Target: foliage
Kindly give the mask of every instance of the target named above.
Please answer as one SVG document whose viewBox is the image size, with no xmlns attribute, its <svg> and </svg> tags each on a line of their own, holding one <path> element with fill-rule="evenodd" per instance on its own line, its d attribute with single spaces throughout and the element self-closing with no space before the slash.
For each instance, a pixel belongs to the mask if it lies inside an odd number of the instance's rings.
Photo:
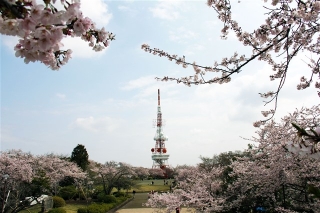
<svg viewBox="0 0 320 213">
<path fill-rule="evenodd" d="M 85 207 L 81 207 L 83 208 L 79 208 L 77 211 L 77 213 L 87 213 L 87 208 Z"/>
<path fill-rule="evenodd" d="M 63 207 L 67 212 L 68 213 L 77 213 L 77 210 L 80 208 L 86 207 L 89 204 L 86 202 L 78 202 L 74 201 L 76 202 L 67 202 L 66 206 L 64 207 Z"/>
<path fill-rule="evenodd" d="M 99 202 L 108 203 L 116 203 L 117 201 L 116 197 L 112 195 L 107 195 L 104 193 L 99 193 L 97 197 Z"/>
<path fill-rule="evenodd" d="M 55 208 L 64 207 L 66 204 L 65 200 L 61 197 L 57 196 L 54 196 L 52 197 L 53 201 L 53 208 Z"/>
<path fill-rule="evenodd" d="M 60 207 L 58 208 L 54 208 L 49 210 L 48 213 L 67 213 L 65 209 Z"/>
<path fill-rule="evenodd" d="M 87 171 L 86 170 L 89 164 L 89 156 L 85 147 L 84 146 L 84 145 L 79 144 L 73 149 L 70 160 L 73 162 L 75 162 L 79 167 L 83 169 L 83 171 Z"/>
<path fill-rule="evenodd" d="M 62 187 L 59 191 L 59 196 L 63 198 L 65 200 L 67 200 L 74 199 L 78 192 L 78 191 L 75 186 L 71 185 L 70 186 Z"/>
<path fill-rule="evenodd" d="M 92 203 L 94 204 L 90 204 L 87 208 L 79 208 L 77 212 L 78 213 L 104 213 L 106 212 L 115 206 L 115 204 L 107 204 L 101 203 L 103 204 Z"/>
<path fill-rule="evenodd" d="M 119 192 L 122 189 L 127 190 L 132 189 L 130 188 L 134 185 L 134 181 L 130 178 L 126 177 L 122 177 L 120 178 L 115 182 L 114 186 Z"/>
<path fill-rule="evenodd" d="M 39 61 L 54 70 L 59 69 L 61 65 L 66 64 L 71 57 L 72 50 L 61 50 L 60 47 L 64 45 L 61 43 L 62 39 L 69 36 L 74 37 L 80 37 L 85 41 L 96 51 L 100 51 L 109 45 L 110 41 L 114 40 L 115 36 L 104 29 L 97 29 L 91 19 L 87 17 L 83 17 L 80 7 L 80 2 L 75 0 L 71 0 L 71 3 L 65 0 L 61 0 L 61 6 L 58 8 L 64 8 L 64 10 L 58 10 L 56 6 L 56 0 L 43 0 L 43 4 L 38 4 L 38 1 L 30 0 L 2 0 L 0 3 L 0 33 L 6 35 L 15 36 L 20 38 L 19 43 L 15 46 L 16 56 L 24 59 L 25 63 Z"/>
<path fill-rule="evenodd" d="M 142 49 L 149 53 L 163 57 L 175 62 L 185 68 L 190 65 L 195 72 L 189 76 L 179 78 L 166 76 L 166 77 L 156 79 L 164 81 L 175 81 L 189 86 L 193 85 L 217 83 L 221 84 L 230 82 L 232 76 L 244 71 L 244 68 L 250 63 L 256 59 L 268 63 L 272 72 L 270 76 L 270 81 L 278 80 L 279 82 L 275 90 L 263 93 L 259 93 L 262 98 L 269 98 L 265 103 L 275 102 L 275 107 L 268 111 L 262 111 L 263 116 L 267 117 L 271 115 L 267 120 L 274 116 L 277 106 L 278 96 L 284 84 L 289 71 L 289 67 L 294 60 L 298 60 L 299 52 L 309 56 L 305 70 L 309 71 L 308 76 L 302 76 L 297 85 L 297 90 L 302 90 L 307 88 L 313 84 L 318 89 L 320 89 L 320 81 L 315 79 L 320 77 L 320 73 L 319 69 L 320 63 L 319 53 L 320 49 L 319 44 L 320 35 L 319 34 L 320 26 L 319 22 L 320 2 L 317 0 L 298 0 L 294 1 L 290 0 L 272 0 L 270 5 L 264 7 L 267 17 L 265 21 L 256 29 L 251 32 L 246 32 L 232 16 L 232 5 L 230 0 L 207 0 L 207 4 L 216 12 L 219 20 L 223 23 L 222 34 L 222 39 L 226 39 L 229 31 L 232 31 L 243 45 L 251 49 L 252 54 L 248 56 L 236 52 L 229 57 L 224 57 L 220 62 L 215 61 L 212 66 L 206 66 L 200 65 L 195 62 L 191 63 L 186 61 L 185 57 L 179 57 L 174 54 L 170 54 L 157 48 L 152 48 L 147 44 L 142 44 Z M 205 75 L 213 75 L 214 77 L 206 77 Z M 320 97 L 320 90 L 318 94 Z"/>
<path fill-rule="evenodd" d="M 62 180 L 59 182 L 59 186 L 63 187 L 73 185 L 75 184 L 75 180 L 71 177 L 67 177 L 69 176 L 66 177 Z"/>
<path fill-rule="evenodd" d="M 126 193 L 118 191 L 116 192 L 113 193 L 113 194 L 116 198 L 121 197 L 126 197 Z"/>
</svg>

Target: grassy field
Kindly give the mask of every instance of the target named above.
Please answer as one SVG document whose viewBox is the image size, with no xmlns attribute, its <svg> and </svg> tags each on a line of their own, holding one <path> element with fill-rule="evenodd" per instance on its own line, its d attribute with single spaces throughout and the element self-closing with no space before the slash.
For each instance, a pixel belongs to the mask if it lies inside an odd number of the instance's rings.
<svg viewBox="0 0 320 213">
<path fill-rule="evenodd" d="M 68 213 L 77 213 L 77 211 L 79 208 L 86 207 L 86 204 L 84 203 L 67 203 L 67 205 L 63 207 L 66 211 Z"/>
<path fill-rule="evenodd" d="M 164 181 L 162 180 L 144 180 L 142 181 L 138 180 L 140 181 L 136 181 L 135 187 L 134 185 L 130 191 L 131 192 L 134 190 L 139 193 L 140 192 L 149 192 L 153 190 L 154 191 L 160 192 L 169 191 L 170 189 L 170 185 L 172 181 L 173 180 L 168 180 L 168 185 L 164 185 Z M 152 186 L 152 181 L 155 183 Z"/>
</svg>

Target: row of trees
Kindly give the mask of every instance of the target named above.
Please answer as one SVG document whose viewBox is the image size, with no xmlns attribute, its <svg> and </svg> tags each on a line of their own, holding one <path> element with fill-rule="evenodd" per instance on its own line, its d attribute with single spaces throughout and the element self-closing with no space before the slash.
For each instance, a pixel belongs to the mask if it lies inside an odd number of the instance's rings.
<svg viewBox="0 0 320 213">
<path fill-rule="evenodd" d="M 126 163 L 110 161 L 103 164 L 90 160 L 86 148 L 80 144 L 74 148 L 70 157 L 66 156 L 61 156 L 53 154 L 36 156 L 29 153 L 22 152 L 21 150 L 11 150 L 0 153 L 0 208 L 3 213 L 9 212 L 14 213 L 29 208 L 31 203 L 37 202 L 41 202 L 40 198 L 42 194 L 51 195 L 59 195 L 67 199 L 77 199 L 75 198 L 87 199 L 90 197 L 98 197 L 99 194 L 110 195 L 113 189 L 130 189 L 134 184 L 133 180 L 138 179 L 145 179 L 151 177 L 163 177 L 163 171 L 160 169 L 149 169 L 141 167 L 134 167 Z"/>
<path fill-rule="evenodd" d="M 169 212 L 180 206 L 195 208 L 201 212 L 221 212 L 225 213 L 238 212 L 244 213 L 264 209 L 268 212 L 281 212 L 285 213 L 304 212 L 312 213 L 320 212 L 320 160 L 319 156 L 320 146 L 320 104 L 309 109 L 304 108 L 296 111 L 283 118 L 279 123 L 272 121 L 268 122 L 256 132 L 258 136 L 251 139 L 248 149 L 243 152 L 235 152 L 223 153 L 212 158 L 201 157 L 202 163 L 194 167 L 184 167 L 178 168 L 176 179 L 177 186 L 172 193 L 155 194 L 146 204 L 155 208 L 167 208 Z M 304 136 L 292 126 L 292 123 L 314 136 L 309 145 L 303 145 L 301 141 Z"/>
<path fill-rule="evenodd" d="M 0 205 L 2 213 L 9 212 L 15 213 L 29 207 L 31 202 L 36 201 L 43 194 L 54 194 L 57 184 L 66 177 L 70 177 L 77 182 L 86 178 L 86 174 L 74 163 L 55 155 L 47 155 L 35 156 L 31 154 L 16 150 L 10 150 L 12 151 L 2 152 L 0 156 L 0 167 L 1 189 L 0 194 L 1 201 Z M 32 197 L 26 201 L 25 197 Z"/>
</svg>

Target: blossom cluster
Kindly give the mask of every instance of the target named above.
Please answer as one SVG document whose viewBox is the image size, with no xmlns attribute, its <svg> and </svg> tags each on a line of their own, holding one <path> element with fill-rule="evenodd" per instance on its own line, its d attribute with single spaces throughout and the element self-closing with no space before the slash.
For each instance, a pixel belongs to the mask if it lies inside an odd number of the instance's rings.
<svg viewBox="0 0 320 213">
<path fill-rule="evenodd" d="M 292 125 L 298 130 L 297 135 L 297 137 L 292 141 L 288 141 L 286 145 L 287 150 L 290 152 L 304 156 L 307 155 L 312 158 L 314 158 L 320 160 L 320 127 L 316 127 L 315 130 L 311 129 L 310 130 L 306 130 L 301 128 L 295 124 Z"/>
<path fill-rule="evenodd" d="M 55 0 L 46 0 L 43 4 L 39 4 L 34 0 L 15 0 L 8 1 L 4 0 L 0 9 L 0 33 L 5 35 L 16 36 L 20 38 L 19 43 L 14 47 L 16 57 L 24 58 L 25 63 L 40 61 L 53 70 L 58 70 L 60 66 L 66 64 L 71 57 L 72 50 L 60 50 L 63 45 L 61 40 L 67 36 L 78 37 L 89 43 L 93 50 L 100 51 L 109 45 L 110 41 L 115 39 L 114 34 L 108 32 L 103 28 L 98 30 L 90 18 L 84 17 L 80 9 L 80 2 L 74 0 L 70 3 L 64 0 L 60 0 L 65 10 L 59 10 L 54 6 Z"/>
<path fill-rule="evenodd" d="M 207 0 L 207 5 L 214 9 L 223 25 L 221 32 L 223 39 L 227 39 L 228 32 L 232 30 L 243 45 L 252 48 L 252 56 L 240 55 L 236 52 L 230 57 L 222 58 L 220 62 L 215 61 L 213 66 L 202 66 L 195 63 L 190 63 L 185 61 L 185 57 L 177 57 L 157 48 L 152 48 L 147 44 L 143 44 L 141 48 L 147 52 L 163 57 L 182 65 L 185 69 L 189 65 L 194 66 L 195 74 L 190 76 L 177 78 L 171 77 L 156 78 L 159 80 L 167 81 L 169 80 L 184 84 L 188 86 L 192 85 L 218 83 L 226 83 L 230 82 L 232 76 L 243 71 L 246 65 L 256 59 L 267 63 L 270 65 L 272 73 L 270 76 L 270 81 L 279 80 L 278 86 L 275 91 L 271 91 L 266 93 L 260 93 L 261 97 L 266 98 L 271 98 L 265 103 L 275 102 L 275 106 L 273 110 L 276 111 L 277 105 L 278 95 L 284 84 L 289 70 L 289 66 L 299 53 L 304 51 L 317 59 L 310 58 L 310 62 L 307 63 L 310 71 L 310 76 L 301 78 L 297 88 L 299 90 L 307 88 L 313 83 L 319 90 L 320 80 L 320 73 L 319 69 L 320 61 L 319 55 L 320 47 L 320 34 L 319 36 L 320 26 L 319 22 L 320 2 L 317 0 L 309 0 L 301 1 L 283 0 L 281 1 L 273 0 L 270 7 L 265 7 L 267 16 L 265 22 L 252 32 L 246 32 L 232 17 L 231 4 L 231 0 Z M 216 72 L 222 74 L 210 79 L 205 79 L 204 76 L 206 72 Z M 270 113 L 271 116 L 266 121 L 272 118 L 275 113 Z M 314 76 L 319 76 L 318 80 L 314 81 Z"/>
<path fill-rule="evenodd" d="M 175 190 L 171 193 L 164 193 L 162 194 L 156 193 L 149 199 L 145 205 L 151 207 L 161 209 L 165 208 L 167 212 L 171 212 L 183 206 L 193 208 L 198 210 L 202 212 L 219 212 L 222 210 L 222 206 L 224 202 L 224 198 L 213 197 L 212 194 L 215 194 L 222 190 L 221 185 L 221 181 L 217 177 L 223 173 L 221 169 L 213 170 L 205 172 L 199 167 L 191 167 L 177 169 L 177 175 L 175 180 L 178 184 Z"/>
</svg>

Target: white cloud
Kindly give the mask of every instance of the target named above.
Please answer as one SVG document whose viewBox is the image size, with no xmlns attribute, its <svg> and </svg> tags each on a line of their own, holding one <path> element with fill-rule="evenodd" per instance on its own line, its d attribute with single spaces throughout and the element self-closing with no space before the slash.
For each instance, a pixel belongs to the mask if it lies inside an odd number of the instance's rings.
<svg viewBox="0 0 320 213">
<path fill-rule="evenodd" d="M 180 1 L 162 1 L 155 6 L 156 7 L 150 8 L 148 9 L 152 12 L 153 16 L 161 19 L 170 20 L 178 19 L 180 16 L 179 11 L 178 13 L 178 8 L 181 3 Z"/>
<path fill-rule="evenodd" d="M 184 27 L 179 27 L 177 30 L 173 31 L 169 31 L 169 36 L 170 40 L 180 42 L 186 42 L 191 39 L 195 39 L 197 37 L 197 33 L 194 32 L 194 31 L 187 29 Z"/>
<path fill-rule="evenodd" d="M 15 53 L 14 48 L 19 41 L 20 38 L 13 36 L 1 35 L 0 37 L 2 42 L 1 43 L 3 44 L 14 53 L 14 51 Z"/>
<path fill-rule="evenodd" d="M 90 117 L 82 118 L 77 118 L 73 124 L 74 127 L 80 128 L 88 131 L 95 132 L 112 132 L 116 130 L 119 126 L 121 122 L 118 120 L 108 117 L 95 118 L 91 116 Z"/>
<path fill-rule="evenodd" d="M 143 76 L 145 77 L 141 77 L 137 79 L 129 81 L 126 85 L 121 88 L 121 89 L 126 90 L 131 90 L 144 87 L 155 83 L 155 76 Z"/>
<path fill-rule="evenodd" d="M 88 17 L 90 18 L 96 23 L 97 27 L 102 27 L 107 25 L 111 19 L 112 18 L 112 14 L 108 12 L 108 5 L 102 0 L 82 0 L 81 3 L 81 9 L 83 13 L 83 15 Z"/>
<path fill-rule="evenodd" d="M 66 99 L 66 95 L 65 94 L 57 93 L 55 96 L 58 98 L 63 100 Z"/>
<path fill-rule="evenodd" d="M 204 50 L 205 50 L 205 45 L 199 44 L 192 44 L 194 45 L 190 45 L 186 46 L 186 50 L 184 51 L 184 55 L 189 55 L 187 56 L 194 55 L 195 55 Z"/>
<path fill-rule="evenodd" d="M 120 5 L 119 4 L 118 9 L 121 11 L 130 11 L 130 8 L 126 6 Z"/>
</svg>

